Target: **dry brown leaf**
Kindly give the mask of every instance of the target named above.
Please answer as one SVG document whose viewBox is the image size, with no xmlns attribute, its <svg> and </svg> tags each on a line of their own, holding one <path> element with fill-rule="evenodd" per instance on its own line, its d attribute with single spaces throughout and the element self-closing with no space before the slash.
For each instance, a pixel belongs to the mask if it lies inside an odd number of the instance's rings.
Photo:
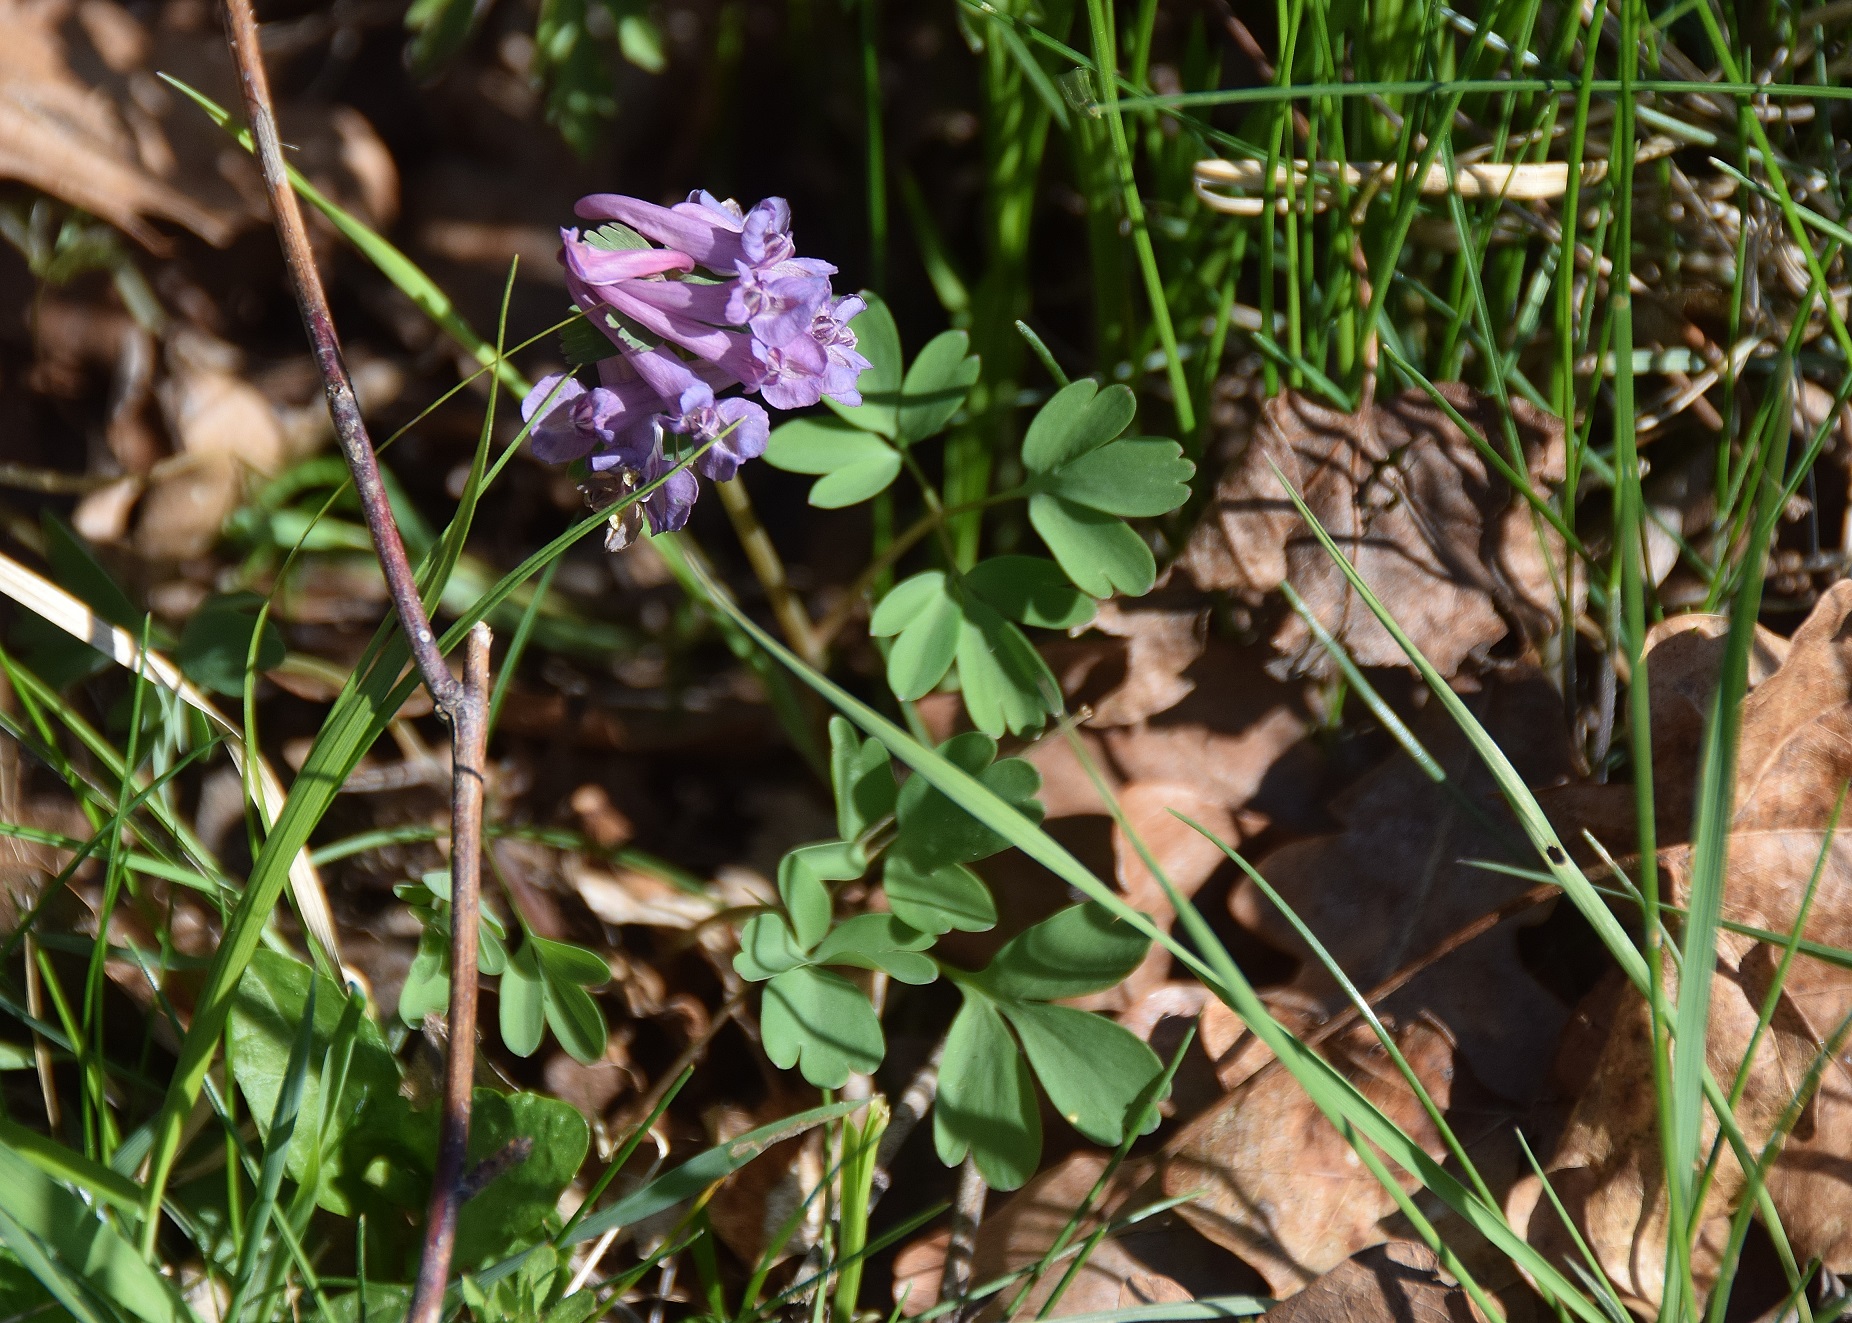
<svg viewBox="0 0 1852 1323">
<path fill-rule="evenodd" d="M 1513 625 L 1531 640 L 1552 632 L 1557 613 L 1553 587 L 1533 514 L 1439 406 L 1423 390 L 1413 389 L 1352 416 L 1290 391 L 1267 402 L 1250 444 L 1218 483 L 1214 509 L 1194 534 L 1178 564 L 1200 586 L 1257 598 L 1288 581 L 1327 630 L 1344 643 L 1362 666 L 1407 666 L 1402 650 L 1361 601 L 1288 500 L 1280 475 L 1297 491 L 1405 631 L 1443 674 L 1454 675 L 1469 656 L 1501 640 Z M 1510 407 L 1531 482 L 1538 487 L 1561 477 L 1564 442 L 1560 420 L 1515 399 Z M 1297 615 L 1287 618 L 1272 640 L 1291 670 L 1325 675 L 1332 664 Z M 1503 451 L 1504 433 L 1495 402 L 1462 385 L 1449 382 L 1436 388 L 1481 435 Z"/>
<path fill-rule="evenodd" d="M 1275 1069 L 1258 1073 L 1182 1131 L 1164 1150 L 1163 1185 L 1168 1195 L 1204 1192 L 1179 1210 L 1202 1234 L 1242 1257 L 1262 1273 L 1276 1298 L 1296 1293 L 1359 1250 L 1390 1238 L 1381 1221 L 1396 1211 L 1395 1202 L 1288 1071 Z M 1360 1093 L 1438 1160 L 1444 1152 L 1439 1132 L 1368 1026 L 1355 1026 L 1321 1050 Z M 1445 1029 L 1426 1017 L 1392 1028 L 1393 1040 L 1437 1106 L 1445 1110 L 1451 1100 L 1455 1048 Z"/>
<path fill-rule="evenodd" d="M 1752 657 L 1752 679 L 1765 675 L 1744 701 L 1723 913 L 1727 919 L 1781 933 L 1795 928 L 1816 863 L 1825 858 L 1803 936 L 1835 947 L 1852 946 L 1852 828 L 1842 827 L 1829 839 L 1825 830 L 1852 770 L 1852 581 L 1831 588 L 1785 646 L 1766 640 Z M 1636 1308 L 1653 1309 L 1664 1289 L 1664 1213 L 1659 1145 L 1648 1080 L 1651 1048 L 1643 1001 L 1629 992 L 1615 1014 L 1593 1074 L 1546 1170 L 1603 1266 Z M 1795 1096 L 1821 1044 L 1841 1032 L 1852 1010 L 1852 973 L 1801 954 L 1790 969 L 1770 1027 L 1752 1059 L 1748 1049 L 1759 1011 L 1773 988 L 1780 952 L 1726 931 L 1719 934 L 1707 1058 L 1719 1080 L 1731 1081 L 1745 1059 L 1751 1063 L 1737 1121 L 1752 1148 L 1764 1143 Z M 1770 1174 L 1768 1186 L 1797 1258 L 1817 1258 L 1832 1272 L 1852 1265 L 1852 1079 L 1837 1051 Z M 1654 689 L 1656 746 L 1664 711 L 1665 745 L 1655 748 L 1656 782 L 1694 778 L 1695 749 L 1723 645 L 1718 625 L 1708 622 L 1663 637 L 1647 662 Z M 1707 1207 L 1696 1267 L 1705 1284 L 1714 1273 L 1722 1226 L 1745 1181 L 1727 1148 Z M 1689 797 L 1673 793 L 1674 810 L 1660 809 L 1671 902 L 1685 904 L 1690 886 Z M 1535 1245 L 1559 1255 L 1573 1251 L 1533 1180 L 1516 1188 L 1507 1208 Z M 1658 695 L 1662 661 L 1668 697 Z"/>
<path fill-rule="evenodd" d="M 775 1145 L 727 1179 L 708 1202 L 707 1213 L 717 1237 L 741 1260 L 754 1263 L 796 1213 L 796 1230 L 771 1260 L 774 1264 L 805 1253 L 815 1243 L 822 1224 L 825 1200 L 810 1197 L 825 1178 L 822 1129 L 815 1129 Z M 774 1099 L 754 1110 L 726 1103 L 709 1108 L 703 1117 L 711 1143 L 722 1144 L 790 1112 L 777 1108 L 791 1099 Z"/>
<path fill-rule="evenodd" d="M 1091 625 L 1102 633 L 1125 640 L 1123 681 L 1094 704 L 1090 724 L 1097 727 L 1130 726 L 1174 707 L 1197 686 L 1185 673 L 1205 650 L 1208 604 L 1199 602 L 1178 609 L 1161 606 L 1126 607 L 1115 601 L 1103 602 Z"/>
<path fill-rule="evenodd" d="M 1081 1151 L 1046 1170 L 985 1216 L 975 1245 L 973 1280 L 980 1283 L 1040 1260 L 1106 1169 L 1106 1155 Z M 1117 1236 L 1108 1236 L 1100 1243 L 1057 1304 L 1053 1317 L 1089 1313 L 1161 1301 L 1189 1300 L 1195 1297 L 1179 1282 L 1147 1265 Z M 949 1232 L 943 1229 L 909 1244 L 898 1254 L 894 1269 L 895 1294 L 907 1316 L 919 1315 L 937 1304 Z M 1083 1222 L 1077 1238 L 1084 1238 L 1099 1222 L 1131 1206 L 1130 1197 L 1149 1177 L 1149 1167 L 1130 1162 L 1116 1174 L 1093 1217 Z M 1032 1318 L 1066 1271 L 1064 1262 L 1043 1277 L 1021 1308 Z M 994 1320 L 1019 1288 L 1011 1287 L 991 1300 L 978 1319 Z M 1177 1227 L 1173 1233 L 1193 1238 L 1193 1234 Z"/>
<path fill-rule="evenodd" d="M 1417 735 L 1459 791 L 1437 784 L 1401 753 L 1354 785 L 1335 808 L 1343 832 L 1290 843 L 1259 861 L 1258 870 L 1364 992 L 1441 947 L 1448 938 L 1526 890 L 1528 882 L 1474 866 L 1470 860 L 1529 862 L 1521 835 L 1498 799 L 1493 781 L 1451 719 L 1435 705 L 1413 724 Z M 1415 977 L 1383 1004 L 1405 1018 L 1426 1011 L 1448 1026 L 1479 1081 L 1506 1098 L 1529 1101 L 1540 1092 L 1567 1008 L 1526 971 L 1514 946 L 1521 920 L 1513 919 L 1451 953 Z M 1547 785 L 1569 774 L 1570 758 L 1558 695 L 1535 673 L 1493 684 L 1467 701 L 1530 785 Z M 1243 925 L 1304 961 L 1291 986 L 1335 1011 L 1347 1003 L 1340 990 L 1291 926 L 1251 881 L 1244 880 L 1230 897 L 1230 909 Z"/>
<path fill-rule="evenodd" d="M 1369 1248 L 1334 1268 L 1304 1290 L 1266 1315 L 1274 1323 L 1473 1323 L 1477 1317 L 1465 1292 L 1441 1277 L 1439 1261 L 1428 1247 L 1411 1242 L 1395 1241 Z"/>
<path fill-rule="evenodd" d="M 1226 859 L 1220 847 L 1176 816 L 1187 815 L 1233 846 L 1241 839 L 1233 818 L 1217 799 L 1190 785 L 1170 782 L 1140 782 L 1125 787 L 1117 796 L 1125 821 L 1178 892 L 1186 898 L 1193 896 Z M 1177 917 L 1170 900 L 1125 828 L 1115 823 L 1112 836 L 1116 881 L 1125 900 L 1167 930 Z M 1155 942 L 1141 963 L 1118 986 L 1074 1002 L 1081 1007 L 1115 1013 L 1128 1009 L 1167 979 L 1172 956 Z"/>
<path fill-rule="evenodd" d="M 147 246 L 160 247 L 163 241 L 148 218 L 176 221 L 216 246 L 229 242 L 235 223 L 152 175 L 137 158 L 135 143 L 108 99 L 72 75 L 57 26 L 68 9 L 53 0 L 0 0 L 0 176 L 23 182 L 110 222 Z M 105 58 L 127 59 L 134 54 L 132 37 L 120 19 L 133 23 L 125 11 L 103 17 L 87 14 L 86 28 L 107 34 L 97 43 Z"/>
</svg>

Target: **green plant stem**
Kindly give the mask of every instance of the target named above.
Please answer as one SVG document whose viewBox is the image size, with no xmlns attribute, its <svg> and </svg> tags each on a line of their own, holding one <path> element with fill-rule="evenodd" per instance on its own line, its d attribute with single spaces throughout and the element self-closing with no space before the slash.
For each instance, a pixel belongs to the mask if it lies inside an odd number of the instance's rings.
<svg viewBox="0 0 1852 1323">
<path fill-rule="evenodd" d="M 820 643 L 800 597 L 790 586 L 783 562 L 758 515 L 743 480 L 737 477 L 714 485 L 754 572 L 764 591 L 782 633 L 795 651 L 813 665 L 820 664 Z"/>
<path fill-rule="evenodd" d="M 1166 356 L 1166 365 L 1178 426 L 1184 439 L 1196 437 L 1195 412 L 1179 352 L 1177 340 L 1134 172 L 1132 157 L 1119 104 L 1116 49 L 1108 0 L 1087 0 L 1093 48 L 1093 60 L 1101 85 L 1106 118 L 1127 217 L 1151 309 Z"/>
</svg>

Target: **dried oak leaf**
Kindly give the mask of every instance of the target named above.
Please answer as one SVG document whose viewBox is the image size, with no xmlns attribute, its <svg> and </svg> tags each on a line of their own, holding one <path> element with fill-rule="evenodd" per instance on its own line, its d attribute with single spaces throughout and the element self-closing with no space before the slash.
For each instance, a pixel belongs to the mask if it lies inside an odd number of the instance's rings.
<svg viewBox="0 0 1852 1323">
<path fill-rule="evenodd" d="M 1530 510 L 1443 409 L 1422 390 L 1414 389 L 1351 415 L 1293 391 L 1269 400 L 1248 446 L 1218 482 L 1214 506 L 1177 562 L 1198 586 L 1256 598 L 1290 582 L 1323 626 L 1364 666 L 1405 667 L 1406 655 L 1365 605 L 1300 517 L 1281 485 L 1282 474 L 1414 642 L 1443 674 L 1454 675 L 1469 655 L 1499 641 L 1514 627 L 1530 640 L 1554 631 L 1557 612 L 1548 564 L 1563 562 L 1558 544 L 1546 560 L 1544 534 Z M 1516 399 L 1510 407 L 1529 479 L 1535 488 L 1561 478 L 1564 452 L 1561 421 Z M 1331 668 L 1326 655 L 1297 614 L 1287 618 L 1271 640 L 1287 670 L 1323 675 Z M 1502 453 L 1506 435 L 1495 402 L 1463 385 L 1449 382 L 1436 388 L 1469 424 Z"/>
<path fill-rule="evenodd" d="M 1267 1315 L 1271 1323 L 1474 1323 L 1477 1317 L 1464 1290 L 1441 1277 L 1438 1258 L 1426 1246 L 1406 1241 L 1395 1241 L 1371 1247 L 1350 1258 Z"/>
<path fill-rule="evenodd" d="M 1396 1212 L 1395 1202 L 1288 1071 L 1277 1068 L 1259 1071 L 1177 1135 L 1163 1152 L 1163 1186 L 1168 1195 L 1201 1194 L 1178 1211 L 1205 1236 L 1249 1262 L 1265 1277 L 1272 1295 L 1282 1298 L 1301 1290 L 1359 1250 L 1391 1238 L 1381 1221 Z M 1438 1160 L 1445 1150 L 1436 1126 L 1367 1026 L 1356 1026 L 1319 1049 L 1359 1092 Z M 1445 1110 L 1452 1095 L 1454 1044 L 1444 1027 L 1424 1017 L 1392 1028 L 1393 1040 L 1436 1104 Z"/>
<path fill-rule="evenodd" d="M 1260 860 L 1258 869 L 1358 987 L 1366 992 L 1441 947 L 1449 938 L 1527 890 L 1527 881 L 1481 868 L 1472 861 L 1531 862 L 1529 851 L 1482 763 L 1446 712 L 1433 705 L 1413 723 L 1416 735 L 1449 775 L 1449 785 L 1439 785 L 1400 752 L 1356 783 L 1333 808 L 1344 831 L 1289 843 Z M 1553 1048 L 1569 1009 L 1527 972 L 1514 945 L 1524 917 L 1515 916 L 1423 969 L 1382 1004 L 1403 1017 L 1426 1012 L 1448 1026 L 1478 1081 L 1505 1098 L 1529 1102 L 1543 1089 Z M 1495 682 L 1467 701 L 1530 785 L 1548 785 L 1567 777 L 1572 766 L 1557 692 L 1535 672 Z M 1290 987 L 1335 1011 L 1347 1004 L 1343 994 L 1287 920 L 1252 882 L 1244 880 L 1230 896 L 1230 910 L 1242 925 L 1303 961 Z"/>
<path fill-rule="evenodd" d="M 159 247 L 163 240 L 147 221 L 151 217 L 180 223 L 213 245 L 223 246 L 232 236 L 234 223 L 151 174 L 137 158 L 135 143 L 108 99 L 79 80 L 70 69 L 58 27 L 68 7 L 53 0 L 0 0 L 0 177 L 18 180 L 110 222 L 148 247 Z"/>
<path fill-rule="evenodd" d="M 1765 642 L 1752 657 L 1752 689 L 1743 705 L 1723 911 L 1725 919 L 1784 935 L 1797 927 L 1817 865 L 1820 871 L 1802 936 L 1841 949 L 1852 944 L 1852 823 L 1826 832 L 1852 769 L 1852 582 L 1843 581 L 1830 589 L 1784 647 Z M 1706 1057 L 1719 1080 L 1730 1081 L 1747 1060 L 1747 1083 L 1736 1118 L 1750 1146 L 1761 1147 L 1791 1104 L 1802 1105 L 1795 1125 L 1768 1177 L 1768 1189 L 1796 1255 L 1839 1273 L 1852 1267 L 1852 1086 L 1841 1039 L 1852 1010 L 1852 972 L 1799 953 L 1788 973 L 1769 1029 L 1751 1057 L 1749 1047 L 1759 1012 L 1775 986 L 1781 951 L 1769 944 L 1725 931 L 1719 934 Z M 1621 1000 L 1590 1080 L 1548 1165 L 1547 1174 L 1605 1269 L 1637 1309 L 1654 1310 L 1663 1291 L 1665 1226 L 1659 1142 L 1648 1088 L 1651 1046 L 1642 999 L 1630 992 Z M 1656 780 L 1671 786 L 1696 779 L 1694 766 L 1670 767 L 1673 756 L 1691 757 L 1723 648 L 1720 630 L 1708 623 L 1664 637 L 1646 665 L 1655 691 L 1654 734 L 1665 712 L 1666 749 L 1655 748 Z M 1742 1192 L 1744 1177 L 1726 1147 L 1706 1210 L 1695 1265 L 1702 1282 L 1714 1273 L 1723 1221 Z M 1683 822 L 1661 807 L 1662 866 L 1672 904 L 1688 902 L 1692 867 L 1687 796 Z M 1507 1209 L 1538 1247 L 1562 1255 L 1566 1236 L 1532 1180 L 1515 1189 Z M 1823 1043 L 1832 1045 L 1817 1092 L 1799 1093 Z M 1669 696 L 1657 695 L 1663 659 Z"/>
</svg>

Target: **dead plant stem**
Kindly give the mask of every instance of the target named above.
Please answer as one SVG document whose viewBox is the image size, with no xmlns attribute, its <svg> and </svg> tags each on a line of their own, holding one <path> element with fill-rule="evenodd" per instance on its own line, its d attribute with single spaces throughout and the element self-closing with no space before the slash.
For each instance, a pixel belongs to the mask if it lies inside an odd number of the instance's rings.
<svg viewBox="0 0 1852 1323">
<path fill-rule="evenodd" d="M 490 634 L 486 625 L 477 624 L 468 637 L 462 681 L 451 675 L 421 596 L 384 487 L 377 457 L 346 367 L 331 311 L 283 156 L 251 0 L 225 0 L 226 25 L 245 110 L 292 287 L 322 381 L 337 440 L 355 486 L 398 620 L 420 677 L 452 731 L 451 970 L 444 1104 L 422 1256 L 407 1323 L 436 1323 L 442 1310 L 462 1193 L 475 1057 L 478 937 Z"/>
</svg>

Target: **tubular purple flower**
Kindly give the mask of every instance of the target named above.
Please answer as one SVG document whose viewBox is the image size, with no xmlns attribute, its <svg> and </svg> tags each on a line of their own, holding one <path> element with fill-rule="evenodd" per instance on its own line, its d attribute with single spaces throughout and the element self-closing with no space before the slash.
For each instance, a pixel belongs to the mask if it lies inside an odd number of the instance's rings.
<svg viewBox="0 0 1852 1323">
<path fill-rule="evenodd" d="M 772 407 L 784 410 L 803 408 L 817 403 L 823 394 L 824 375 L 829 368 L 829 359 L 822 345 L 810 336 L 801 336 L 784 345 L 767 345 L 755 339 L 751 348 L 761 370 L 759 392 Z"/>
<path fill-rule="evenodd" d="M 629 432 L 659 404 L 658 396 L 640 380 L 614 390 L 603 386 L 588 390 L 562 373 L 544 377 L 522 401 L 523 419 L 532 423 L 528 444 L 537 458 L 549 463 L 563 463 L 585 458 L 597 451 L 621 450 Z"/>
<path fill-rule="evenodd" d="M 626 356 L 636 371 L 666 401 L 675 401 L 673 406 L 664 404 L 661 424 L 666 431 L 688 436 L 694 448 L 707 447 L 694 461 L 694 467 L 710 479 L 724 482 L 734 477 L 743 463 L 764 453 L 769 435 L 769 418 L 761 405 L 736 397 L 716 402 L 713 388 L 689 365 L 660 349 Z"/>
<path fill-rule="evenodd" d="M 575 213 L 584 220 L 618 221 L 670 250 L 685 254 L 693 261 L 718 272 L 731 273 L 735 263 L 746 256 L 741 237 L 742 218 L 704 193 L 697 193 L 690 201 L 668 208 L 619 194 L 594 194 L 581 199 L 575 206 Z"/>
<path fill-rule="evenodd" d="M 717 288 L 728 291 L 721 315 L 729 325 L 747 325 L 755 337 L 769 345 L 782 345 L 807 332 L 818 309 L 827 304 L 832 294 L 828 277 L 837 269 L 832 264 L 812 259 L 795 258 L 762 270 L 742 262 L 737 265 L 738 280 Z"/>
<path fill-rule="evenodd" d="M 772 196 L 759 202 L 744 216 L 741 231 L 741 244 L 748 262 L 759 268 L 768 268 L 795 257 L 795 244 L 790 231 L 790 209 L 786 199 Z"/>
<path fill-rule="evenodd" d="M 836 300 L 834 304 L 820 309 L 815 316 L 810 329 L 813 339 L 824 350 L 827 361 L 820 392 L 844 405 L 853 406 L 862 402 L 857 382 L 861 373 L 872 365 L 858 350 L 856 336 L 847 323 L 866 309 L 866 302 L 858 295 L 847 295 Z"/>
</svg>

